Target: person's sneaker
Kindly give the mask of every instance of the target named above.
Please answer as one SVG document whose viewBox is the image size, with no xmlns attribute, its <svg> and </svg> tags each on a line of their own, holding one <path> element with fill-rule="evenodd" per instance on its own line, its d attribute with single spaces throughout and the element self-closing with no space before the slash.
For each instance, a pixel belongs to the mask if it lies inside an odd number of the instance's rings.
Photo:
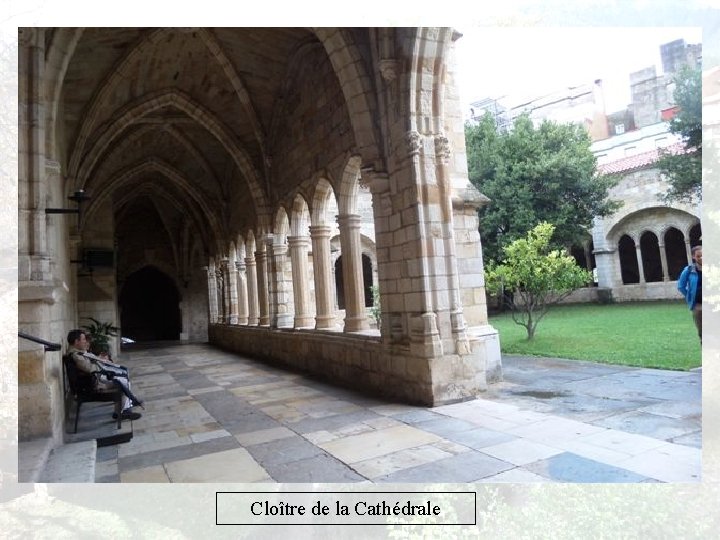
<svg viewBox="0 0 720 540">
<path fill-rule="evenodd" d="M 124 420 L 135 420 L 140 419 L 142 415 L 139 413 L 134 412 L 129 410 L 126 410 L 121 413 L 121 418 Z M 117 414 L 113 413 L 112 417 L 113 419 L 117 419 Z"/>
</svg>

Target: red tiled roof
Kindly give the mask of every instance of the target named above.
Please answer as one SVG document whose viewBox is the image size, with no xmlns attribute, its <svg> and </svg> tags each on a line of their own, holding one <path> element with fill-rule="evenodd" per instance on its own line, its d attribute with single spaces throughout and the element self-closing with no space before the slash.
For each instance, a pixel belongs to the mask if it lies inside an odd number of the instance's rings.
<svg viewBox="0 0 720 540">
<path fill-rule="evenodd" d="M 657 148 L 653 150 L 630 156 L 611 162 L 600 165 L 597 168 L 599 173 L 604 174 L 613 174 L 620 173 L 642 168 L 656 162 L 659 157 Z M 684 150 L 684 143 L 678 142 L 663 149 L 675 154 L 680 153 Z"/>
</svg>

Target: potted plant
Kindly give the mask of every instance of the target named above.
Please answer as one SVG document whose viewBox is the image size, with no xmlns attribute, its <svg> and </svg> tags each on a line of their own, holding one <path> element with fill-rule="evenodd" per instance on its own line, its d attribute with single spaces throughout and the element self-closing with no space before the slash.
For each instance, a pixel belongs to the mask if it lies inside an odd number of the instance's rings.
<svg viewBox="0 0 720 540">
<path fill-rule="evenodd" d="M 101 322 L 91 317 L 87 318 L 92 323 L 82 327 L 91 341 L 90 349 L 94 354 L 98 354 L 104 350 L 109 350 L 109 342 L 111 337 L 116 337 L 119 328 L 108 322 Z"/>
</svg>

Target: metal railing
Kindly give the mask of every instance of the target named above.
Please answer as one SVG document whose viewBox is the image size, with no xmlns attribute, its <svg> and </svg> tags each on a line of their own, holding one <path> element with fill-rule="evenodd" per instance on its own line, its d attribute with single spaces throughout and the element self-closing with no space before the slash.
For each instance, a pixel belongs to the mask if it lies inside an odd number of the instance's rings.
<svg viewBox="0 0 720 540">
<path fill-rule="evenodd" d="M 43 345 L 45 352 L 60 351 L 63 346 L 59 343 L 53 343 L 37 337 L 19 331 L 17 335 L 21 338 L 29 340 L 39 344 Z"/>
</svg>

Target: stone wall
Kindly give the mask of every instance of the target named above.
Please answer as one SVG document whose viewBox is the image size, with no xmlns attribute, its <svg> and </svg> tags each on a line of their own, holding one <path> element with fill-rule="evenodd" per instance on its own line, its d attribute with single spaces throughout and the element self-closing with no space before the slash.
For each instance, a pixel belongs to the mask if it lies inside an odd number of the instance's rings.
<svg viewBox="0 0 720 540">
<path fill-rule="evenodd" d="M 276 329 L 210 324 L 209 339 L 213 345 L 272 363 L 308 372 L 331 382 L 377 395 L 385 396 L 424 406 L 433 406 L 471 399 L 487 389 L 486 377 L 493 382 L 500 379 L 499 363 L 495 359 L 499 358 L 499 342 L 495 330 L 483 333 L 480 329 L 469 337 L 471 353 L 461 356 L 450 354 L 437 358 L 422 358 L 411 355 L 409 347 L 395 346 L 388 349 L 376 336 L 307 330 Z"/>
</svg>

